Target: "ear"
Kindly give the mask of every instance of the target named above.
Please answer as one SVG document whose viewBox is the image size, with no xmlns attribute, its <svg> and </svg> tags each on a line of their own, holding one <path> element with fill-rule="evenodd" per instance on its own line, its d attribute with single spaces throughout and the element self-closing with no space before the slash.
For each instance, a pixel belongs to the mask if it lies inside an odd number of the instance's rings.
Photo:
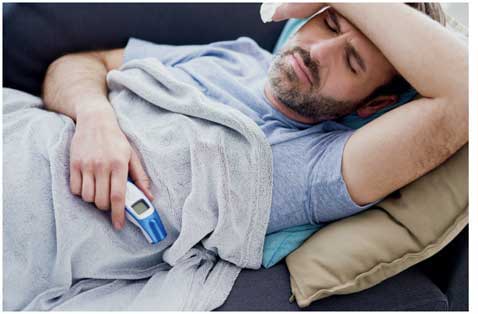
<svg viewBox="0 0 478 314">
<path fill-rule="evenodd" d="M 393 104 L 398 100 L 398 96 L 396 95 L 385 95 L 383 96 L 378 96 L 372 99 L 357 109 L 357 115 L 362 118 L 366 118 L 378 111 L 389 106 Z"/>
</svg>

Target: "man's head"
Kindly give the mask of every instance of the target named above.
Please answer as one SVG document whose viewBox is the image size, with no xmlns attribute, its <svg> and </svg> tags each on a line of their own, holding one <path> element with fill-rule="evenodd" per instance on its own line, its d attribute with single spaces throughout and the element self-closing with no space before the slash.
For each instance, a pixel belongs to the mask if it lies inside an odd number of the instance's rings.
<svg viewBox="0 0 478 314">
<path fill-rule="evenodd" d="M 269 70 L 269 84 L 272 94 L 290 110 L 312 121 L 318 122 L 324 120 L 335 119 L 357 111 L 360 116 L 365 117 L 385 107 L 395 103 L 401 91 L 407 84 L 376 46 L 359 30 L 336 11 L 331 8 L 315 16 L 299 29 L 289 40 L 274 59 Z M 408 4 L 427 14 L 444 25 L 443 13 L 439 4 L 425 3 Z"/>
</svg>

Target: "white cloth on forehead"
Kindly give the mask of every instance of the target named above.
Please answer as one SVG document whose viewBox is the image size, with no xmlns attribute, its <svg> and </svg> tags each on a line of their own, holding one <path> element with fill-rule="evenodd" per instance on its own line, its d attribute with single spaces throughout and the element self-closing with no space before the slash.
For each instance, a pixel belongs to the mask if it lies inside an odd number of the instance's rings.
<svg viewBox="0 0 478 314">
<path fill-rule="evenodd" d="M 261 18 L 264 24 L 265 23 L 272 22 L 272 18 L 274 15 L 276 11 L 283 3 L 272 3 L 266 2 L 261 5 L 260 12 Z M 298 30 L 299 29 L 311 19 L 325 11 L 331 7 L 327 5 L 323 7 L 315 13 L 309 17 L 304 19 L 300 26 L 296 28 L 294 32 Z"/>
<path fill-rule="evenodd" d="M 282 5 L 284 3 L 271 3 L 267 2 L 262 4 L 260 10 L 261 20 L 262 18 L 263 23 L 271 22 L 274 14 L 278 7 Z"/>
</svg>

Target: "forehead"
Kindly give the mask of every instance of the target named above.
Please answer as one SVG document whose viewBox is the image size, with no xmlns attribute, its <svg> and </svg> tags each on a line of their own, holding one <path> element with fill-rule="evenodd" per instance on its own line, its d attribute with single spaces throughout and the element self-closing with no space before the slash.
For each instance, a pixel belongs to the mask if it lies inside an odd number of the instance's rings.
<svg viewBox="0 0 478 314">
<path fill-rule="evenodd" d="M 299 28 L 293 37 L 299 42 L 307 41 L 312 43 L 324 40 L 324 30 L 327 30 L 324 19 L 329 15 L 329 11 L 333 11 L 337 17 L 337 21 L 340 26 L 342 34 L 347 42 L 358 52 L 370 69 L 369 74 L 376 76 L 378 71 L 383 74 L 384 70 L 387 77 L 395 72 L 394 71 L 393 67 L 380 50 L 354 25 L 336 11 L 330 8 L 316 15 L 310 19 L 303 25 Z M 327 20 L 331 21 L 330 16 Z M 326 38 L 329 39 L 330 35 Z"/>
</svg>

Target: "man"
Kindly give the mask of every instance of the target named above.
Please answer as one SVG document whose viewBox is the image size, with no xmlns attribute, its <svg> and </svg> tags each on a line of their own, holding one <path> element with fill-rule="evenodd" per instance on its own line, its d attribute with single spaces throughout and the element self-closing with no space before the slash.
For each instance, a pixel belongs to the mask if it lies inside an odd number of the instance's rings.
<svg viewBox="0 0 478 314">
<path fill-rule="evenodd" d="M 60 58 L 49 67 L 44 83 L 43 96 L 47 109 L 63 113 L 75 120 L 77 124 L 70 151 L 70 184 L 72 193 L 104 210 L 112 209 L 112 222 L 120 230 L 124 223 L 124 195 L 128 173 L 149 198 L 153 199 L 147 176 L 136 153 L 119 127 L 107 97 L 106 74 L 131 59 L 153 57 L 167 65 L 175 77 L 200 89 L 207 96 L 234 107 L 254 120 L 263 130 L 273 149 L 273 198 L 268 233 L 291 226 L 333 220 L 353 214 L 366 208 L 439 165 L 468 141 L 468 115 L 467 46 L 432 19 L 404 4 L 354 4 L 338 3 L 314 17 L 291 38 L 278 56 L 274 57 L 247 38 L 201 46 L 167 46 L 131 39 L 125 49 L 73 54 Z M 399 95 L 382 91 L 402 77 L 424 97 L 393 110 L 355 132 L 331 120 L 356 112 L 362 118 L 394 103 Z M 306 17 L 323 8 L 323 4 L 283 4 L 276 13 L 274 20 Z M 430 9 L 437 7 L 429 4 L 418 6 L 432 17 Z"/>
</svg>

